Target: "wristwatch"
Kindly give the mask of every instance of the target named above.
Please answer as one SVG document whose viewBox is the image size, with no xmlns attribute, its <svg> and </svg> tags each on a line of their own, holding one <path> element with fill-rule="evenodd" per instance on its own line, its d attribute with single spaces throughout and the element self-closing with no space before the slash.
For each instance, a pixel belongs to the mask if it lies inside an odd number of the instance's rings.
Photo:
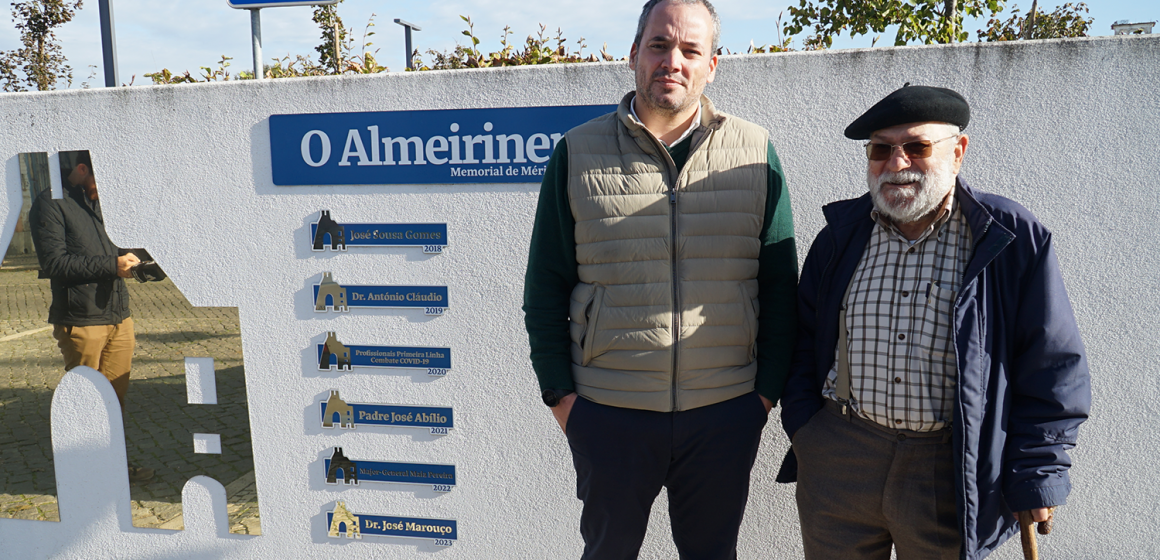
<svg viewBox="0 0 1160 560">
<path fill-rule="evenodd" d="M 572 390 L 548 389 L 544 389 L 541 394 L 544 404 L 552 408 L 556 407 L 562 399 L 575 392 Z"/>
</svg>

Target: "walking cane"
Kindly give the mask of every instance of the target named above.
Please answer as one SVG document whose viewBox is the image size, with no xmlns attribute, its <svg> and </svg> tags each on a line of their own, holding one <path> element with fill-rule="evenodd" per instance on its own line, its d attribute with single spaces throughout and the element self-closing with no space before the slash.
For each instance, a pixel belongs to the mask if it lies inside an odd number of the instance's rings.
<svg viewBox="0 0 1160 560">
<path fill-rule="evenodd" d="M 1030 511 L 1022 511 L 1017 513 L 1020 526 L 1021 540 L 1025 560 L 1039 560 L 1036 536 L 1033 527 L 1035 523 Z M 1054 507 L 1048 509 L 1048 516 L 1047 520 L 1038 524 L 1038 533 L 1044 535 L 1050 534 L 1052 530 Z"/>
</svg>

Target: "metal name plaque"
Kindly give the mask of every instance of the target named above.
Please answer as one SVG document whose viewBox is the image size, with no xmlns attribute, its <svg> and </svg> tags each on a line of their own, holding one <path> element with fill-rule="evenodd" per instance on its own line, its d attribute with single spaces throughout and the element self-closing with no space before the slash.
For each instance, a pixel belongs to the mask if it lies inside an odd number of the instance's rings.
<svg viewBox="0 0 1160 560">
<path fill-rule="evenodd" d="M 431 434 L 447 435 L 454 426 L 453 412 L 451 407 L 445 407 L 352 403 L 347 403 L 341 399 L 337 390 L 331 390 L 328 400 L 319 403 L 322 424 L 324 428 L 356 429 L 356 425 L 399 427 L 429 428 Z"/>
<path fill-rule="evenodd" d="M 349 248 L 370 247 L 422 247 L 423 253 L 442 254 L 448 244 L 447 235 L 447 225 L 443 223 L 397 224 L 337 223 L 331 216 L 330 211 L 324 210 L 320 212 L 319 220 L 310 226 L 310 245 L 312 251 L 320 252 L 328 249 L 332 251 L 345 251 Z"/>
<path fill-rule="evenodd" d="M 331 457 L 324 462 L 326 484 L 338 484 L 341 478 L 343 485 L 359 485 L 363 482 L 389 483 L 430 486 L 435 492 L 443 493 L 451 491 L 456 484 L 455 465 L 415 463 L 384 462 L 360 460 L 356 461 L 345 456 L 341 447 L 335 447 Z"/>
<path fill-rule="evenodd" d="M 425 315 L 442 315 L 448 307 L 448 288 L 444 286 L 385 286 L 363 285 L 341 285 L 334 281 L 331 272 L 324 272 L 319 284 L 313 285 L 313 292 L 316 312 L 324 312 L 331 310 L 338 312 L 346 312 L 353 308 L 414 308 L 423 309 Z"/>
<path fill-rule="evenodd" d="M 541 107 L 274 115 L 270 117 L 269 124 L 273 183 L 279 186 L 493 183 L 540 183 L 553 150 L 568 130 L 601 115 L 616 111 L 616 105 Z"/>
<path fill-rule="evenodd" d="M 350 512 L 344 501 L 339 500 L 332 511 L 325 514 L 329 537 L 336 538 L 343 536 L 350 539 L 360 539 L 364 536 L 380 536 L 433 539 L 436 546 L 451 546 L 457 539 L 457 522 L 452 520 L 374 515 Z"/>
<path fill-rule="evenodd" d="M 451 370 L 451 349 L 443 347 L 410 347 L 347 345 L 339 341 L 335 332 L 331 331 L 324 342 L 317 345 L 318 367 L 319 371 L 351 371 L 353 367 L 367 368 L 404 369 L 426 369 L 429 376 L 444 376 Z"/>
</svg>

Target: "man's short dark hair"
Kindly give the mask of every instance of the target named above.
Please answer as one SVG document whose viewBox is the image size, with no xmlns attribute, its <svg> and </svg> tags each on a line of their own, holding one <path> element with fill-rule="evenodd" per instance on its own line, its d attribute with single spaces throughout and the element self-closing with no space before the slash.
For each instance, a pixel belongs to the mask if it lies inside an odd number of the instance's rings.
<svg viewBox="0 0 1160 560">
<path fill-rule="evenodd" d="M 683 4 L 688 5 L 699 4 L 705 7 L 708 11 L 711 17 L 713 35 L 710 56 L 715 55 L 719 48 L 720 26 L 720 19 L 713 5 L 707 0 L 668 0 L 676 4 Z M 639 46 L 649 17 L 654 7 L 658 4 L 667 0 L 649 0 L 644 6 L 638 22 L 638 26 L 633 44 Z"/>
<path fill-rule="evenodd" d="M 75 159 L 73 163 L 73 169 L 75 169 L 77 165 L 82 164 L 86 165 L 91 175 L 95 177 L 95 173 L 93 171 L 93 167 L 89 150 L 80 150 L 75 152 Z"/>
</svg>

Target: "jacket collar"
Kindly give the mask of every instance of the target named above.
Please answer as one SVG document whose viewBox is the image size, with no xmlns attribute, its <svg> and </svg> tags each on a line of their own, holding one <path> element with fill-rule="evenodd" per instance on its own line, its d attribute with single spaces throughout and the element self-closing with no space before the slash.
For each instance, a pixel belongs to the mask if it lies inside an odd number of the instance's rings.
<svg viewBox="0 0 1160 560">
<path fill-rule="evenodd" d="M 79 185 L 74 185 L 69 182 L 65 178 L 64 184 L 64 188 L 68 196 L 81 200 L 85 200 L 84 193 L 84 187 Z"/>
<path fill-rule="evenodd" d="M 964 274 L 964 285 L 980 273 L 1005 248 L 1015 239 L 1016 235 L 994 218 L 987 206 L 980 202 L 974 191 L 960 176 L 957 181 L 956 195 L 962 206 L 962 211 L 969 225 L 973 238 L 974 252 Z M 963 298 L 963 293 L 959 293 L 959 299 Z"/>
<path fill-rule="evenodd" d="M 91 214 L 103 223 L 103 216 L 100 210 L 99 204 L 99 200 L 95 201 L 88 200 L 83 186 L 73 185 L 66 180 L 64 182 L 64 188 L 65 190 L 63 194 L 74 199 L 82 208 Z"/>
<path fill-rule="evenodd" d="M 634 118 L 631 106 L 632 101 L 636 95 L 636 91 L 630 91 L 623 97 L 616 111 L 618 120 L 628 129 L 629 134 L 636 138 L 638 143 L 652 154 L 652 143 L 649 139 L 651 134 L 638 119 Z M 727 119 L 728 115 L 718 112 L 709 98 L 703 94 L 700 98 L 701 108 L 701 117 L 700 126 L 694 131 L 692 136 L 694 145 L 698 143 L 700 138 L 708 131 L 712 131 L 720 129 Z"/>
</svg>

